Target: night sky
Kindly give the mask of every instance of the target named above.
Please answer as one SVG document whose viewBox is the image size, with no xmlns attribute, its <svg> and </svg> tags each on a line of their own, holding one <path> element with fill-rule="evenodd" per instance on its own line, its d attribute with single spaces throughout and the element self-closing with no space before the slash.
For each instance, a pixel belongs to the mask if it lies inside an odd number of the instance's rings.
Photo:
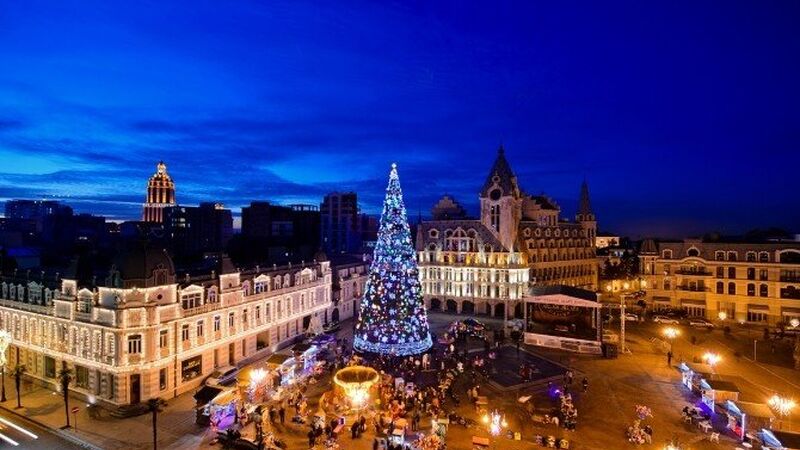
<svg viewBox="0 0 800 450">
<path fill-rule="evenodd" d="M 476 214 L 478 193 L 501 141 L 523 189 L 532 194 L 547 193 L 560 203 L 566 217 L 574 217 L 581 180 L 588 180 L 600 229 L 633 236 L 684 236 L 715 230 L 731 233 L 775 225 L 800 232 L 798 174 L 800 151 L 800 1 L 522 2 L 497 6 L 497 2 L 207 2 L 25 1 L 5 1 L 0 9 L 0 199 L 60 197 L 79 210 L 119 219 L 139 219 L 146 181 L 162 158 L 176 182 L 179 202 L 221 201 L 235 210 L 253 200 L 317 204 L 331 190 L 356 190 L 366 212 L 378 212 L 391 162 L 397 161 L 410 215 L 426 214 L 439 196 L 450 193 Z"/>
</svg>

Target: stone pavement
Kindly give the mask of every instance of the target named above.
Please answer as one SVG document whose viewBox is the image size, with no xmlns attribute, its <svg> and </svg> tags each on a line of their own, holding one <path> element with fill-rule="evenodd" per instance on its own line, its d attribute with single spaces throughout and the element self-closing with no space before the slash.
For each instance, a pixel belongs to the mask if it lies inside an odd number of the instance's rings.
<svg viewBox="0 0 800 450">
<path fill-rule="evenodd" d="M 538 413 L 543 414 L 556 406 L 555 400 L 548 396 L 545 385 L 501 392 L 483 385 L 484 394 L 489 396 L 491 409 L 496 408 L 505 413 L 510 429 L 523 432 L 523 441 L 512 441 L 502 436 L 493 439 L 493 448 L 501 450 L 523 450 L 537 448 L 529 440 L 534 433 L 568 437 L 573 442 L 572 449 L 620 449 L 634 446 L 625 440 L 625 431 L 635 418 L 634 407 L 643 403 L 653 409 L 653 418 L 648 420 L 654 430 L 654 443 L 640 448 L 660 449 L 668 439 L 676 438 L 694 450 L 735 448 L 733 437 L 723 432 L 721 444 L 710 444 L 696 428 L 684 424 L 680 417 L 681 407 L 695 401 L 682 387 L 677 369 L 667 366 L 665 356 L 650 345 L 649 338 L 658 335 L 660 327 L 647 323 L 630 325 L 628 339 L 632 353 L 612 360 L 539 349 L 527 349 L 576 371 L 576 387 L 585 374 L 591 383 L 587 393 L 575 392 L 574 399 L 579 412 L 577 431 L 570 431 L 533 422 L 523 414 L 516 401 L 518 396 L 531 394 Z M 723 360 L 718 367 L 719 376 L 740 377 L 752 397 L 766 396 L 779 387 L 784 394 L 800 398 L 800 383 L 797 371 L 778 366 L 755 364 L 740 355 L 738 362 L 721 331 L 698 335 L 695 346 L 689 340 L 694 330 L 686 330 L 674 344 L 675 365 L 680 354 L 689 359 L 707 349 L 722 352 Z M 97 419 L 88 418 L 85 404 L 75 399 L 69 404 L 82 407 L 77 416 L 77 427 L 64 432 L 71 436 L 89 442 L 101 449 L 148 449 L 152 447 L 151 419 L 149 415 L 117 420 L 105 414 Z M 191 392 L 174 399 L 166 399 L 169 405 L 159 417 L 159 449 L 215 449 L 210 432 L 195 425 Z M 64 408 L 60 395 L 39 386 L 23 383 L 22 401 L 24 408 L 18 412 L 47 427 L 57 429 L 65 424 Z M 458 425 L 451 425 L 447 439 L 448 449 L 471 449 L 471 436 L 488 436 L 464 393 L 467 387 L 463 382 L 456 386 L 456 393 L 463 399 L 461 406 L 451 408 L 460 415 L 476 420 L 478 425 L 468 429 Z M 276 426 L 276 431 L 289 445 L 290 450 L 307 448 L 306 425 L 287 424 Z M 339 438 L 343 450 L 367 450 L 372 448 L 372 430 L 360 439 L 352 440 L 348 434 Z M 309 406 L 314 409 L 319 395 L 331 382 L 326 378 L 313 388 Z M 7 400 L 5 408 L 14 408 L 16 398 L 11 377 L 6 378 Z M 434 313 L 431 321 L 435 330 L 439 331 L 454 317 Z M 422 420 L 422 430 L 427 431 L 430 425 L 428 418 Z M 347 337 L 351 328 L 345 324 L 340 334 Z M 784 428 L 796 428 L 794 423 L 788 420 L 783 423 Z"/>
</svg>

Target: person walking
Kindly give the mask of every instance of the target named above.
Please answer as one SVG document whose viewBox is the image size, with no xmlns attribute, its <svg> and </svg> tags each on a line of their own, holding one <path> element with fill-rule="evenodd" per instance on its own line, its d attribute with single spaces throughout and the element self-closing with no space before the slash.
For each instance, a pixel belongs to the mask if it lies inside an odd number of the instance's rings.
<svg viewBox="0 0 800 450">
<path fill-rule="evenodd" d="M 587 378 L 585 376 L 582 381 L 583 393 L 587 392 L 589 383 Z"/>
<path fill-rule="evenodd" d="M 673 355 L 670 349 L 667 354 L 667 360 L 668 366 L 672 367 L 671 366 L 671 363 Z"/>
<path fill-rule="evenodd" d="M 285 422 L 285 417 L 286 411 L 284 406 L 282 404 L 278 412 L 280 420 L 280 423 L 283 425 Z"/>
</svg>

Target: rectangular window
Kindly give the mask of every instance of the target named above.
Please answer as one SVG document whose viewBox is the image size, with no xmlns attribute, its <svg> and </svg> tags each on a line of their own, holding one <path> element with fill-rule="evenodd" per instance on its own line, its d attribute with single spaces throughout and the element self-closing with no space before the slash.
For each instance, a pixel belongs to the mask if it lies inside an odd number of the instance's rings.
<svg viewBox="0 0 800 450">
<path fill-rule="evenodd" d="M 89 372 L 87 368 L 79 365 L 75 365 L 75 383 L 77 387 L 82 388 L 88 388 L 89 384 Z"/>
<path fill-rule="evenodd" d="M 748 322 L 766 322 L 767 318 L 767 314 L 765 312 L 757 311 L 748 311 L 747 316 L 747 317 Z"/>
<path fill-rule="evenodd" d="M 247 326 L 248 322 L 248 310 L 246 309 L 244 309 L 242 313 L 242 321 L 243 325 Z"/>
<path fill-rule="evenodd" d="M 55 366 L 56 367 L 55 359 L 46 355 L 44 358 L 44 373 L 47 378 L 55 378 L 56 374 Z"/>
<path fill-rule="evenodd" d="M 167 370 L 166 368 L 162 368 L 159 372 L 159 382 L 160 390 L 164 390 L 167 389 Z"/>
<path fill-rule="evenodd" d="M 760 269 L 759 274 L 759 280 L 763 281 L 767 281 L 768 279 L 768 270 L 766 269 Z"/>
<path fill-rule="evenodd" d="M 255 319 L 256 321 L 260 321 L 261 317 L 261 308 L 260 306 L 256 306 L 255 309 Z"/>
<path fill-rule="evenodd" d="M 735 279 L 736 277 L 736 268 L 734 267 L 729 267 L 728 270 L 728 278 Z"/>
<path fill-rule="evenodd" d="M 747 279 L 750 280 L 755 280 L 755 268 L 747 268 Z"/>
<path fill-rule="evenodd" d="M 232 329 L 234 327 L 235 319 L 235 315 L 232 311 L 231 313 L 229 313 L 228 327 Z"/>
<path fill-rule="evenodd" d="M 724 268 L 722 267 L 717 267 L 716 270 L 716 277 L 719 278 L 723 278 L 724 276 Z"/>
<path fill-rule="evenodd" d="M 128 337 L 128 354 L 140 354 L 142 349 L 142 339 L 141 335 L 132 335 Z"/>
<path fill-rule="evenodd" d="M 197 322 L 196 329 L 196 333 L 198 337 L 202 337 L 204 334 L 204 322 L 201 320 Z"/>
<path fill-rule="evenodd" d="M 159 331 L 159 347 L 163 349 L 168 347 L 168 329 L 164 329 Z"/>
<path fill-rule="evenodd" d="M 219 315 L 215 315 L 213 319 L 213 326 L 214 332 L 216 332 L 220 331 L 221 325 L 221 319 Z"/>
<path fill-rule="evenodd" d="M 201 306 L 201 298 L 202 294 L 198 291 L 197 293 L 185 294 L 181 296 L 182 304 L 183 309 L 190 309 Z"/>
<path fill-rule="evenodd" d="M 181 330 L 181 337 L 184 342 L 189 340 L 189 325 L 185 324 L 183 324 Z"/>
</svg>

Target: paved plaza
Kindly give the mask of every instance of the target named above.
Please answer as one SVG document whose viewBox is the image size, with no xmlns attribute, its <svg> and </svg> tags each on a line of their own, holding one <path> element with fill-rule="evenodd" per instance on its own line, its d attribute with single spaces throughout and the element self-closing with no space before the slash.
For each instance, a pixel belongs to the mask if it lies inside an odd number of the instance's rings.
<svg viewBox="0 0 800 450">
<path fill-rule="evenodd" d="M 651 323 L 634 323 L 627 326 L 628 342 L 631 352 L 616 359 L 606 359 L 522 346 L 519 356 L 513 346 L 498 348 L 491 384 L 479 381 L 481 394 L 488 397 L 488 409 L 502 411 L 508 422 L 508 429 L 521 433 L 522 441 L 514 441 L 503 435 L 491 438 L 493 448 L 510 450 L 541 448 L 530 441 L 535 434 L 567 438 L 575 449 L 663 448 L 668 439 L 678 439 L 687 449 L 735 448 L 735 441 L 730 433 L 724 433 L 721 413 L 715 423 L 722 436 L 719 444 L 708 442 L 708 435 L 681 420 L 681 408 L 697 402 L 697 398 L 682 386 L 676 366 L 681 359 L 690 360 L 709 349 L 722 353 L 723 360 L 716 368 L 718 378 L 736 382 L 746 400 L 763 402 L 772 392 L 771 386 L 781 385 L 783 394 L 800 398 L 800 384 L 795 370 L 774 364 L 752 363 L 739 347 L 746 343 L 747 330 L 738 330 L 728 337 L 720 331 L 697 331 L 681 326 L 683 333 L 674 341 L 672 366 L 667 365 L 666 357 L 651 340 L 660 334 L 661 327 Z M 77 428 L 64 432 L 102 449 L 152 449 L 150 415 L 118 420 L 103 413 L 99 418 L 89 418 L 84 405 L 76 399 L 72 402 L 82 408 L 77 415 Z M 211 432 L 194 424 L 193 398 L 188 394 L 167 400 L 169 405 L 159 418 L 159 449 L 214 449 Z M 473 405 L 467 399 L 466 390 L 473 384 L 468 376 L 457 378 L 453 391 L 460 397 L 460 406 L 448 400 L 443 409 L 477 422 L 471 427 L 451 423 L 447 435 L 448 449 L 470 449 L 473 436 L 490 437 Z M 64 425 L 64 408 L 59 396 L 41 387 L 24 384 L 22 402 L 24 407 L 16 412 L 44 426 L 58 428 Z M 576 429 L 571 431 L 541 421 L 544 416 L 558 410 L 558 400 L 551 391 L 563 388 L 566 367 L 574 372 L 574 382 L 570 389 L 578 412 Z M 654 413 L 647 421 L 653 429 L 653 441 L 651 445 L 636 446 L 626 441 L 625 431 L 633 422 L 637 404 L 647 405 Z M 287 421 L 284 425 L 276 424 L 273 431 L 293 449 L 308 448 L 307 425 L 294 424 Z M 372 449 L 374 430 L 367 426 L 368 431 L 357 440 L 346 433 L 338 438 L 342 449 Z M 309 411 L 316 411 L 321 393 L 332 388 L 329 374 L 308 389 Z M 516 370 L 522 362 L 534 365 L 539 373 L 532 382 L 522 382 Z M 434 332 L 440 336 L 454 316 L 433 313 L 431 321 Z M 485 354 L 483 343 L 471 338 L 468 349 L 470 357 Z M 13 383 L 7 378 L 8 409 L 16 404 Z M 517 401 L 521 396 L 531 396 L 534 407 L 533 414 Z M 339 335 L 351 341 L 351 322 L 345 322 Z M 585 376 L 589 382 L 588 392 L 583 393 L 579 382 Z M 797 428 L 797 423 L 785 419 L 780 425 L 785 428 Z M 421 432 L 430 430 L 430 419 L 422 418 Z M 255 432 L 251 425 L 244 430 L 245 435 Z M 489 326 L 500 325 L 488 318 Z"/>
</svg>

